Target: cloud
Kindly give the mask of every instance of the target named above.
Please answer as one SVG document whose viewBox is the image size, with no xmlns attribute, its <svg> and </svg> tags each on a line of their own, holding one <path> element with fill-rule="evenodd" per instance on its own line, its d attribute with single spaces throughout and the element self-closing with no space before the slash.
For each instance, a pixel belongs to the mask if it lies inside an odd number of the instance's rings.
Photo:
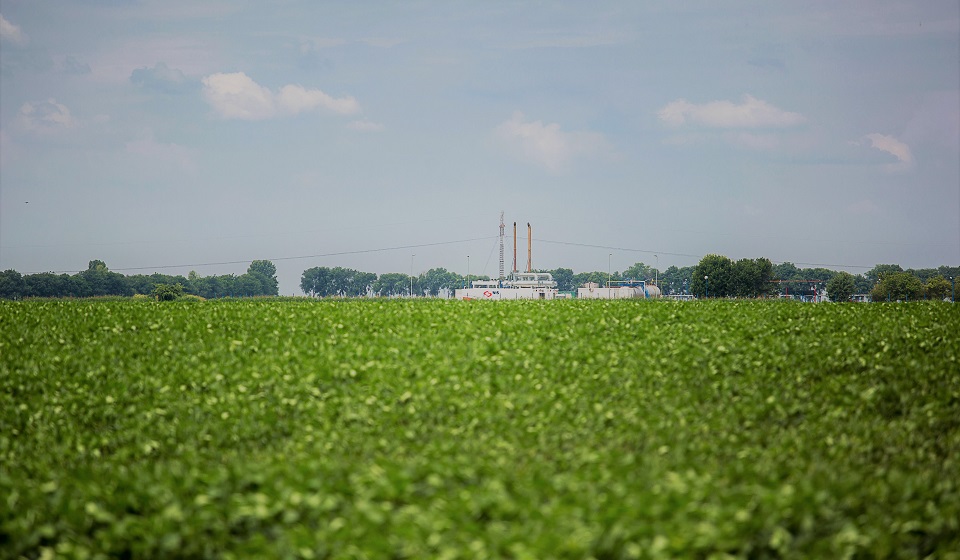
<svg viewBox="0 0 960 560">
<path fill-rule="evenodd" d="M 26 35 L 21 31 L 20 27 L 10 22 L 0 14 L 0 40 L 9 42 L 18 45 L 22 45 L 26 43 Z"/>
<path fill-rule="evenodd" d="M 601 134 L 589 132 L 563 132 L 558 123 L 545 124 L 541 121 L 525 121 L 523 113 L 517 111 L 511 118 L 496 127 L 496 133 L 501 140 L 519 159 L 542 166 L 549 171 L 555 173 L 559 172 L 576 158 L 593 156 L 610 151 L 608 143 Z"/>
<path fill-rule="evenodd" d="M 29 131 L 42 133 L 75 127 L 78 123 L 65 105 L 57 103 L 55 99 L 51 98 L 45 101 L 32 102 L 24 103 L 20 108 L 17 119 L 21 127 Z"/>
<path fill-rule="evenodd" d="M 376 132 L 384 130 L 384 126 L 382 124 L 373 122 L 364 119 L 362 120 L 353 121 L 347 125 L 350 129 L 363 132 Z"/>
<path fill-rule="evenodd" d="M 227 119 L 258 120 L 287 115 L 292 115 L 316 109 L 322 109 L 339 114 L 354 114 L 360 111 L 359 103 L 352 97 L 335 98 L 318 89 L 307 89 L 297 85 L 285 85 L 276 93 L 254 81 L 243 72 L 210 74 L 202 79 L 204 98 L 220 116 Z"/>
<path fill-rule="evenodd" d="M 871 141 L 870 142 L 872 148 L 885 152 L 894 156 L 899 161 L 883 166 L 888 171 L 902 171 L 913 167 L 914 163 L 914 159 L 911 151 L 908 145 L 889 135 L 885 135 L 877 133 L 865 135 L 864 139 Z"/>
<path fill-rule="evenodd" d="M 133 70 L 130 76 L 130 82 L 143 88 L 163 93 L 172 94 L 184 93 L 194 89 L 197 83 L 191 80 L 179 69 L 170 68 L 163 62 L 158 62 L 151 68 L 143 67 Z"/>
<path fill-rule="evenodd" d="M 691 103 L 683 99 L 678 99 L 668 104 L 658 111 L 658 117 L 669 126 L 680 126 L 691 124 L 717 128 L 766 128 L 795 126 L 807 120 L 800 114 L 782 110 L 764 101 L 745 94 L 741 103 L 737 104 L 727 100 L 713 101 L 699 105 Z"/>
<path fill-rule="evenodd" d="M 344 115 L 357 113 L 360 109 L 358 102 L 352 97 L 335 98 L 318 89 L 306 89 L 298 85 L 286 85 L 280 89 L 276 99 L 280 111 L 287 114 L 293 114 L 318 108 L 322 108 L 335 113 Z"/>
</svg>

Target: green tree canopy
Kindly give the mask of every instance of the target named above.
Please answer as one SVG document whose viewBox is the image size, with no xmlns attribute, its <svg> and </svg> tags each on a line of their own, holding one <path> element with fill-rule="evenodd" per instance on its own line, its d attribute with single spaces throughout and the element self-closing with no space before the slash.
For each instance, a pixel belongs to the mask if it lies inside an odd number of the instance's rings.
<svg viewBox="0 0 960 560">
<path fill-rule="evenodd" d="M 557 289 L 561 291 L 574 291 L 577 287 L 574 281 L 574 273 L 572 269 L 566 268 L 558 268 L 550 271 L 548 271 L 552 274 L 553 278 L 557 283 Z"/>
<path fill-rule="evenodd" d="M 642 262 L 638 262 L 625 269 L 621 275 L 624 279 L 631 280 L 652 280 L 655 275 L 655 269 L 646 265 Z"/>
<path fill-rule="evenodd" d="M 402 273 L 384 273 L 377 278 L 372 284 L 371 289 L 375 295 L 386 297 L 404 295 L 408 293 L 410 286 L 410 275 Z"/>
<path fill-rule="evenodd" d="M 376 274 L 358 271 L 353 269 L 341 267 L 330 268 L 324 267 L 315 267 L 302 272 L 301 288 L 305 294 L 321 297 L 339 296 L 344 297 L 350 297 L 365 296 L 377 279 Z"/>
<path fill-rule="evenodd" d="M 907 272 L 894 272 L 892 273 L 884 273 L 880 281 L 871 291 L 871 299 L 874 301 L 905 301 L 922 299 L 924 294 L 924 287 L 922 282 L 918 278 Z"/>
<path fill-rule="evenodd" d="M 455 273 L 449 272 L 444 268 L 433 268 L 422 274 L 420 278 L 420 284 L 427 294 L 433 296 L 437 296 L 442 289 L 453 290 L 460 286 L 462 282 L 462 277 Z M 470 279 L 478 279 L 475 275 Z"/>
<path fill-rule="evenodd" d="M 179 284 L 157 284 L 153 290 L 153 294 L 157 301 L 173 301 L 179 298 L 183 295 L 183 285 Z"/>
<path fill-rule="evenodd" d="M 728 297 L 731 293 L 731 286 L 733 263 L 728 257 L 714 254 L 704 256 L 694 270 L 691 288 L 692 293 L 699 296 L 718 297 Z"/>
<path fill-rule="evenodd" d="M 120 273 L 110 272 L 105 263 L 99 260 L 94 260 L 89 262 L 88 269 L 78 274 L 79 278 L 85 283 L 82 296 L 95 296 L 116 295 L 129 296 L 134 294 L 133 290 L 128 285 L 126 281 L 126 277 Z"/>
<path fill-rule="evenodd" d="M 762 257 L 757 259 L 741 259 L 732 264 L 729 287 L 730 295 L 737 297 L 760 297 L 776 292 L 776 285 L 770 282 L 773 278 L 773 266 L 770 260 Z"/>
<path fill-rule="evenodd" d="M 877 264 L 874 268 L 867 272 L 865 276 L 872 287 L 882 280 L 883 276 L 903 272 L 903 270 L 900 265 L 892 264 Z"/>
<path fill-rule="evenodd" d="M 665 294 L 681 294 L 690 293 L 690 289 L 693 273 L 695 266 L 691 266 L 679 268 L 675 266 L 670 266 L 660 276 L 660 283 Z"/>
<path fill-rule="evenodd" d="M 831 301 L 838 302 L 845 302 L 849 301 L 855 290 L 855 277 L 849 273 L 841 271 L 834 275 L 826 284 L 827 294 Z"/>
<path fill-rule="evenodd" d="M 271 295 L 275 296 L 279 294 L 278 285 L 278 281 L 276 277 L 276 267 L 270 260 L 253 260 L 248 269 L 246 274 L 257 275 L 260 285 L 260 292 L 254 295 Z"/>
<path fill-rule="evenodd" d="M 592 271 L 594 272 L 583 272 L 575 274 L 573 278 L 574 286 L 578 288 L 583 286 L 584 284 L 592 282 L 601 285 L 606 285 L 608 278 L 608 272 Z"/>
<path fill-rule="evenodd" d="M 0 298 L 18 300 L 26 295 L 26 283 L 20 273 L 15 270 L 10 269 L 0 273 Z"/>
<path fill-rule="evenodd" d="M 925 295 L 928 299 L 935 300 L 943 300 L 950 297 L 952 285 L 948 280 L 941 275 L 937 275 L 929 279 L 924 286 Z"/>
</svg>

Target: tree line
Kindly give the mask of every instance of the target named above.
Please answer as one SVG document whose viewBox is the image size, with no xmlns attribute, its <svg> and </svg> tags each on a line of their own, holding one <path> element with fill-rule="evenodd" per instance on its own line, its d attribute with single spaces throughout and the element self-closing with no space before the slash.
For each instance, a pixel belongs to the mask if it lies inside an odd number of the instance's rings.
<svg viewBox="0 0 960 560">
<path fill-rule="evenodd" d="M 193 270 L 186 277 L 179 275 L 173 276 L 156 273 L 148 275 L 127 275 L 110 271 L 102 260 L 89 261 L 87 269 L 72 275 L 64 273 L 59 274 L 51 272 L 23 275 L 13 269 L 0 272 L 0 298 L 19 299 L 30 297 L 49 298 L 115 296 L 153 295 L 159 286 L 180 286 L 183 293 L 208 298 L 274 296 L 278 295 L 278 284 L 275 265 L 269 260 L 256 260 L 251 263 L 246 273 L 239 275 L 200 276 Z"/>
<path fill-rule="evenodd" d="M 706 255 L 697 265 L 684 267 L 672 266 L 663 271 L 639 261 L 622 271 L 593 271 L 576 273 L 570 268 L 541 269 L 536 272 L 551 272 L 560 291 L 572 292 L 589 281 L 602 285 L 609 281 L 641 280 L 658 283 L 664 295 L 690 294 L 699 297 L 769 297 L 783 295 L 810 296 L 826 292 L 833 301 L 847 301 L 855 294 L 864 294 L 874 301 L 895 301 L 952 298 L 952 280 L 960 276 L 960 266 L 905 270 L 896 264 L 879 264 L 864 274 L 853 275 L 824 268 L 800 268 L 789 262 L 775 265 L 767 258 L 733 260 L 723 255 Z M 89 262 L 87 270 L 72 274 L 45 273 L 22 275 L 14 270 L 0 271 L 0 298 L 17 299 L 28 297 L 76 297 L 153 295 L 158 286 L 180 286 L 183 293 L 207 298 L 278 296 L 276 268 L 270 260 L 254 260 L 243 275 L 198 276 L 193 270 L 186 277 L 158 274 L 125 275 L 110 271 L 102 260 Z M 467 276 L 441 268 L 434 268 L 415 276 L 402 273 L 377 274 L 341 267 L 313 267 L 302 272 L 300 287 L 304 294 L 316 297 L 379 297 L 452 295 L 455 289 L 466 286 Z M 490 280 L 488 275 L 471 275 L 469 280 Z"/>
</svg>

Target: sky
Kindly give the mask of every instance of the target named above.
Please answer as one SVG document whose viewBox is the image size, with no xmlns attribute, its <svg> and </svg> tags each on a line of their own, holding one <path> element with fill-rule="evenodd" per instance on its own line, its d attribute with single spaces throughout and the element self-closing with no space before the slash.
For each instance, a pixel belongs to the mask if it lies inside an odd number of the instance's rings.
<svg viewBox="0 0 960 560">
<path fill-rule="evenodd" d="M 695 265 L 707 253 L 863 273 L 880 262 L 918 268 L 960 264 L 960 3 L 948 1 L 681 2 L 470 2 L 3 0 L 0 4 L 0 270 L 74 272 L 96 259 L 125 274 L 242 274 L 254 258 L 276 263 L 281 295 L 298 294 L 302 271 L 315 266 L 343 266 L 370 272 L 419 273 L 438 266 L 461 273 L 498 275 L 500 214 L 507 223 L 505 261 L 511 269 L 513 221 L 518 223 L 518 267 L 526 263 L 526 223 L 532 224 L 533 267 L 620 272 L 638 261 L 665 268 Z"/>
</svg>

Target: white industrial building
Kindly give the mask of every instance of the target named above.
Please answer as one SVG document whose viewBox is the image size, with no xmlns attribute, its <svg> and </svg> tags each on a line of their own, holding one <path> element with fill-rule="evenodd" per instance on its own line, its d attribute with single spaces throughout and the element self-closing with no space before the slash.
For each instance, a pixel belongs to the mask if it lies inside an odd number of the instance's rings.
<svg viewBox="0 0 960 560">
<path fill-rule="evenodd" d="M 455 290 L 455 298 L 465 300 L 518 300 L 523 299 L 546 300 L 559 299 L 559 293 L 556 282 L 549 273 L 527 272 L 523 273 L 514 273 L 504 281 L 494 280 L 480 280 L 471 282 L 469 288 Z"/>
<path fill-rule="evenodd" d="M 608 286 L 601 286 L 596 283 L 588 283 L 577 290 L 577 299 L 644 299 L 659 298 L 661 295 L 660 289 L 655 285 L 647 283 L 643 281 L 624 281 L 620 282 L 613 282 Z"/>
</svg>

